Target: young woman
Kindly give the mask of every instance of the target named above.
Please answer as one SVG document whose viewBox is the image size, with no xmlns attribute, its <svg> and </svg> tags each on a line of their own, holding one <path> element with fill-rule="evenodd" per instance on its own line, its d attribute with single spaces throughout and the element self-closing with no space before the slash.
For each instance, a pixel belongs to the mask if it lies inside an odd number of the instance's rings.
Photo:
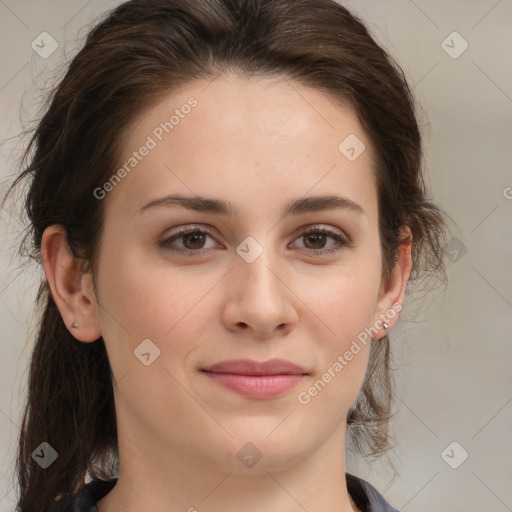
<svg viewBox="0 0 512 512">
<path fill-rule="evenodd" d="M 134 0 L 121 4 L 90 32 L 84 45 L 53 92 L 25 155 L 27 164 L 13 186 L 30 177 L 26 206 L 35 255 L 45 272 L 38 297 L 43 310 L 30 368 L 29 390 L 20 439 L 17 465 L 20 488 L 18 511 L 156 512 L 201 511 L 395 511 L 371 484 L 345 471 L 345 451 L 349 446 L 377 457 L 391 447 L 388 429 L 392 397 L 389 332 L 397 322 L 409 282 L 428 272 L 444 272 L 442 246 L 446 228 L 444 212 L 428 199 L 421 168 L 422 147 L 411 94 L 401 70 L 369 34 L 362 23 L 334 0 Z"/>
</svg>

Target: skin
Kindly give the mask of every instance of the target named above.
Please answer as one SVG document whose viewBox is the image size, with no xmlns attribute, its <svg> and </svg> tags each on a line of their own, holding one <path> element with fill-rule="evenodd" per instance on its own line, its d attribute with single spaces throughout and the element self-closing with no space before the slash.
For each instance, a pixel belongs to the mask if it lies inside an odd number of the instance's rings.
<svg viewBox="0 0 512 512">
<path fill-rule="evenodd" d="M 116 487 L 98 503 L 99 512 L 151 510 L 155 512 L 212 511 L 358 511 L 347 491 L 344 475 L 346 416 L 362 385 L 370 349 L 370 342 L 305 406 L 296 397 L 318 380 L 364 329 L 371 326 L 396 304 L 402 304 L 411 268 L 411 235 L 401 249 L 389 283 L 382 282 L 376 186 L 371 145 L 350 106 L 342 106 L 323 92 L 280 79 L 253 79 L 223 75 L 214 80 L 196 82 L 145 110 L 130 130 L 119 165 L 143 144 L 155 128 L 193 95 L 199 103 L 106 197 L 106 213 L 95 295 L 90 274 L 84 274 L 70 253 L 62 226 L 54 225 L 45 230 L 42 247 L 44 269 L 65 324 L 79 323 L 70 332 L 84 343 L 103 337 L 113 371 L 121 472 Z M 310 374 L 295 388 L 271 399 L 249 399 L 219 386 L 198 369 L 226 359 L 250 358 L 262 361 L 277 356 L 303 366 Z M 232 202 L 240 211 L 235 218 L 170 206 L 138 211 L 146 203 L 170 193 L 205 196 Z M 343 195 L 363 207 L 365 214 L 337 208 L 282 218 L 281 211 L 289 200 L 325 194 Z M 181 236 L 170 245 L 190 254 L 175 254 L 157 243 L 175 233 L 177 227 L 197 224 L 213 228 L 213 238 L 206 234 L 203 242 Z M 324 241 L 300 235 L 315 224 L 325 225 L 350 241 L 351 247 L 341 247 L 328 235 Z M 355 161 L 350 161 L 337 149 L 341 141 L 354 132 L 367 147 Z M 235 250 L 248 235 L 254 238 L 264 250 L 251 264 L 242 259 Z M 147 367 L 132 352 L 148 337 L 160 349 L 160 355 Z M 249 441 L 263 456 L 253 467 L 245 467 L 236 454 Z M 314 255 L 315 251 L 338 248 L 334 254 Z M 392 329 L 399 314 L 386 321 Z M 382 327 L 373 338 L 386 335 Z"/>
</svg>

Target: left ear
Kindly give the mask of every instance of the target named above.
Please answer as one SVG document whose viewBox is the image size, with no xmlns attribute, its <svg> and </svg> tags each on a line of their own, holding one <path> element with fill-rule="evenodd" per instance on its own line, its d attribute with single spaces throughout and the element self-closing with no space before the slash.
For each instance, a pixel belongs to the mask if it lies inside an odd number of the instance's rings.
<svg viewBox="0 0 512 512">
<path fill-rule="evenodd" d="M 383 322 L 387 323 L 390 329 L 394 326 L 398 319 L 400 311 L 402 307 L 407 284 L 410 276 L 412 265 L 411 251 L 412 249 L 412 234 L 409 226 L 403 226 L 400 231 L 400 237 L 404 240 L 398 248 L 397 260 L 395 265 L 391 272 L 387 283 L 382 282 L 380 287 L 379 296 L 375 313 L 374 324 L 379 330 Z M 382 328 L 383 336 L 386 334 L 385 328 Z"/>
</svg>

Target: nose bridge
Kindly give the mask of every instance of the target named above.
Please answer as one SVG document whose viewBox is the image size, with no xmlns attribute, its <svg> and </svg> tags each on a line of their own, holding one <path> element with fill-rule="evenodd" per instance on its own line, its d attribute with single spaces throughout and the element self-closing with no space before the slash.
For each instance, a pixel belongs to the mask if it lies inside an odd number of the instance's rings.
<svg viewBox="0 0 512 512">
<path fill-rule="evenodd" d="M 280 287 L 281 282 L 276 275 L 277 259 L 271 246 L 271 236 L 268 235 L 264 238 L 262 234 L 259 239 L 265 238 L 262 243 L 258 242 L 254 237 L 248 236 L 237 248 L 237 252 L 239 259 L 236 264 L 237 280 L 240 279 L 244 286 L 244 296 L 253 295 L 262 295 L 262 299 L 268 300 L 275 297 L 281 292 Z"/>
<path fill-rule="evenodd" d="M 245 324 L 262 335 L 267 335 L 281 325 L 294 323 L 294 313 L 285 279 L 279 275 L 280 270 L 279 255 L 276 248 L 272 246 L 271 236 L 267 234 L 252 238 L 251 235 L 243 240 L 236 249 L 237 259 L 233 272 L 232 281 L 231 308 L 236 312 L 235 317 L 231 318 L 237 325 Z M 263 241 L 259 242 L 256 237 Z"/>
</svg>

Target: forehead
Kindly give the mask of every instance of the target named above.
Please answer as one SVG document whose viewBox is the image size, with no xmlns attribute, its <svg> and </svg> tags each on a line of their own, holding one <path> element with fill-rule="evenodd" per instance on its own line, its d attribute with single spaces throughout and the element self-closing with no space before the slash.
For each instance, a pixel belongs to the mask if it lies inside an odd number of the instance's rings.
<svg viewBox="0 0 512 512">
<path fill-rule="evenodd" d="M 125 177 L 108 198 L 111 203 L 122 201 L 135 209 L 165 193 L 176 192 L 220 197 L 228 195 L 248 200 L 263 199 L 271 193 L 284 200 L 287 190 L 294 196 L 313 192 L 324 193 L 340 187 L 355 200 L 363 201 L 374 185 L 372 147 L 352 108 L 347 104 L 337 102 L 326 93 L 283 79 L 249 79 L 236 76 L 220 76 L 213 79 L 198 81 L 171 93 L 141 113 L 127 130 L 119 165 L 125 168 Z"/>
</svg>

